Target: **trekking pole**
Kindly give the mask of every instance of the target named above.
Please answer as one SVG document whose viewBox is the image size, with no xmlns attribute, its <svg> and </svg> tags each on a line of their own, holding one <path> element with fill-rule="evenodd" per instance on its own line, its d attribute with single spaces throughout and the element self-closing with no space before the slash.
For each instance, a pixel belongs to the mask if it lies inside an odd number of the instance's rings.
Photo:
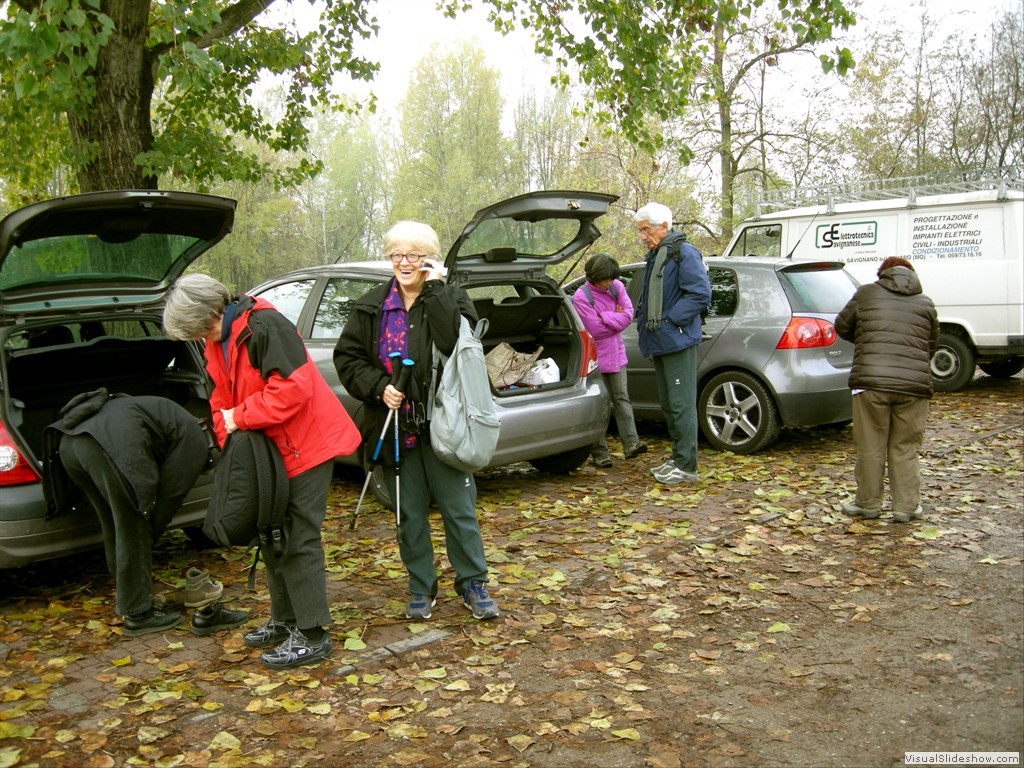
<svg viewBox="0 0 1024 768">
<path fill-rule="evenodd" d="M 395 472 L 395 491 L 394 500 L 396 520 L 396 527 L 400 527 L 400 445 L 400 438 L 399 417 L 394 418 L 394 450 Z M 403 393 L 414 363 L 412 359 L 403 359 L 396 389 Z"/>
<path fill-rule="evenodd" d="M 370 459 L 363 487 L 350 521 L 349 530 L 354 531 L 360 507 L 372 477 L 374 468 L 379 462 L 379 458 L 385 436 L 396 409 L 389 409 L 384 424 Z M 396 386 L 401 370 L 400 364 L 401 354 L 396 352 L 389 355 L 392 365 L 391 385 Z"/>
</svg>

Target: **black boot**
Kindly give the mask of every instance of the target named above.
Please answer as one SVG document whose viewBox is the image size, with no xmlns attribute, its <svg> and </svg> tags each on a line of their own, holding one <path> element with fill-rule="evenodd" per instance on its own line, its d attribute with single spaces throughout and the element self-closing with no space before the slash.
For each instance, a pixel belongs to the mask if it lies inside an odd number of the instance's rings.
<svg viewBox="0 0 1024 768">
<path fill-rule="evenodd" d="M 205 636 L 219 631 L 237 627 L 249 620 L 249 611 L 233 611 L 225 608 L 221 602 L 195 609 L 192 616 L 192 633 L 199 636 Z"/>
</svg>

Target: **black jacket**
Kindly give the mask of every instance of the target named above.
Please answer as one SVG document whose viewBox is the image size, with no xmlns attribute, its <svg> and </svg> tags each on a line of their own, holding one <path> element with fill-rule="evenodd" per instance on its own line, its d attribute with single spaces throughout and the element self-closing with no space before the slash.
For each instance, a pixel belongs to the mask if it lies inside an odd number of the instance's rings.
<svg viewBox="0 0 1024 768">
<path fill-rule="evenodd" d="M 59 456 L 60 439 L 66 434 L 89 434 L 96 440 L 123 478 L 141 513 L 159 525 L 165 525 L 187 495 L 208 462 L 210 443 L 197 418 L 169 399 L 153 396 L 110 395 L 105 388 L 76 397 L 61 410 L 61 419 L 44 429 L 43 487 L 48 509 L 48 518 L 70 511 L 78 500 Z"/>
<path fill-rule="evenodd" d="M 915 272 L 902 266 L 886 269 L 875 283 L 861 285 L 837 317 L 835 325 L 838 335 L 855 344 L 854 359 L 849 380 L 850 388 L 903 393 L 921 397 L 932 397 L 930 361 L 939 339 L 939 325 L 934 304 L 922 291 L 920 282 Z"/>
<path fill-rule="evenodd" d="M 387 414 L 387 409 L 381 398 L 390 378 L 379 359 L 378 350 L 383 303 L 391 289 L 392 280 L 370 290 L 355 302 L 334 350 L 334 362 L 341 382 L 349 394 L 364 404 L 353 416 L 368 446 L 373 449 Z M 461 313 L 475 325 L 478 318 L 472 301 L 463 289 L 436 280 L 429 280 L 424 283 L 421 293 L 408 312 L 407 358 L 413 360 L 414 364 L 405 394 L 415 405 L 417 417 L 425 418 L 426 403 L 430 390 L 433 342 L 445 356 L 452 352 L 458 337 Z M 406 427 L 411 429 L 418 425 L 406 423 Z"/>
</svg>

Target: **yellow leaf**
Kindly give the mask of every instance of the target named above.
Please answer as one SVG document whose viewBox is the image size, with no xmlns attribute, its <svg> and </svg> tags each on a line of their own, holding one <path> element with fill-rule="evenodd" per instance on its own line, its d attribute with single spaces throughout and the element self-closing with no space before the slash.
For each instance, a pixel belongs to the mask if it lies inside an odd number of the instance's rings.
<svg viewBox="0 0 1024 768">
<path fill-rule="evenodd" d="M 781 622 L 774 622 L 766 631 L 770 633 L 790 632 L 792 630 L 788 624 Z"/>
<path fill-rule="evenodd" d="M 640 735 L 637 729 L 631 728 L 626 729 L 611 731 L 612 735 L 619 739 L 626 740 L 640 740 Z"/>
<path fill-rule="evenodd" d="M 115 667 L 128 666 L 131 662 L 131 655 L 118 659 L 116 659 L 111 662 Z"/>
<path fill-rule="evenodd" d="M 537 742 L 526 734 L 520 734 L 506 739 L 507 743 L 514 748 L 517 752 L 521 753 Z"/>
<path fill-rule="evenodd" d="M 456 680 L 444 686 L 444 690 L 455 691 L 467 691 L 471 689 L 470 685 L 467 681 L 459 679 L 461 680 Z"/>
<path fill-rule="evenodd" d="M 209 744 L 210 750 L 218 750 L 239 751 L 241 747 L 241 743 L 239 739 L 225 731 L 220 731 Z"/>
<path fill-rule="evenodd" d="M 442 667 L 442 668 L 427 669 L 419 673 L 418 677 L 437 680 L 444 679 L 447 675 L 446 669 Z"/>
<path fill-rule="evenodd" d="M 150 744 L 170 735 L 170 731 L 165 729 L 151 726 L 141 726 L 137 733 L 137 738 L 141 744 Z"/>
<path fill-rule="evenodd" d="M 369 739 L 372 737 L 368 734 L 358 730 L 354 730 L 342 739 L 344 742 L 356 742 Z"/>
<path fill-rule="evenodd" d="M 365 642 L 358 638 L 349 637 L 345 639 L 344 646 L 345 650 L 354 651 L 362 650 L 367 647 Z"/>
<path fill-rule="evenodd" d="M 20 748 L 4 747 L 0 749 L 0 768 L 12 768 L 19 763 L 22 752 Z"/>
<path fill-rule="evenodd" d="M 307 711 L 317 715 L 327 715 L 331 713 L 332 709 L 331 704 L 324 702 L 322 703 L 318 703 L 307 707 Z"/>
</svg>

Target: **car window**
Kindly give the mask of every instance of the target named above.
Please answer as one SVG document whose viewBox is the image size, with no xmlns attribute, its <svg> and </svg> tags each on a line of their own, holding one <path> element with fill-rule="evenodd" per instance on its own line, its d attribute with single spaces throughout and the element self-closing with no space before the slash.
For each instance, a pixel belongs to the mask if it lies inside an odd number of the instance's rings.
<svg viewBox="0 0 1024 768">
<path fill-rule="evenodd" d="M 271 302 L 277 310 L 296 326 L 308 296 L 316 280 L 309 279 L 274 285 L 258 295 Z"/>
<path fill-rule="evenodd" d="M 339 337 L 349 316 L 353 302 L 369 290 L 379 285 L 380 281 L 335 278 L 328 283 L 316 313 L 311 338 L 330 339 Z"/>
<path fill-rule="evenodd" d="M 825 267 L 813 264 L 787 268 L 780 273 L 780 279 L 794 311 L 833 314 L 837 313 L 843 308 L 855 291 L 856 284 L 852 277 L 843 269 L 836 269 L 832 264 Z"/>
<path fill-rule="evenodd" d="M 729 253 L 730 256 L 737 256 L 750 255 L 764 257 L 781 257 L 781 224 L 748 227 L 742 230 L 734 246 Z"/>
<path fill-rule="evenodd" d="M 736 273 L 730 269 L 711 267 L 708 271 L 712 294 L 711 305 L 708 313 L 710 317 L 723 317 L 731 316 L 735 313 L 739 294 Z"/>
</svg>

